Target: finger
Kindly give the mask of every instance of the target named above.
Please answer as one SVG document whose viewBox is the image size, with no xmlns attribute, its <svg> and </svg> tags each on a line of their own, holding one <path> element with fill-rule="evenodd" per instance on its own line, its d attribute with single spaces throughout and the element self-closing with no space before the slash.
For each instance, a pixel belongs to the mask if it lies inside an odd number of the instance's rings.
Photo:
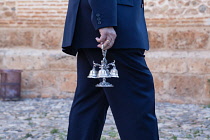
<svg viewBox="0 0 210 140">
<path fill-rule="evenodd" d="M 109 49 L 113 47 L 113 44 L 112 44 L 108 46 L 107 45 L 105 49 Z"/>
<path fill-rule="evenodd" d="M 101 34 L 100 39 L 99 37 L 99 42 L 102 43 L 104 43 L 107 37 L 107 35 L 105 34 Z"/>
<path fill-rule="evenodd" d="M 100 43 L 100 39 L 101 38 L 97 37 L 95 38 L 98 43 Z"/>
<path fill-rule="evenodd" d="M 103 43 L 101 46 L 102 51 L 103 50 L 105 50 L 105 47 Z"/>
<path fill-rule="evenodd" d="M 97 47 L 102 48 L 103 43 L 101 41 L 101 43 L 97 45 Z"/>
<path fill-rule="evenodd" d="M 104 43 L 104 49 L 105 49 L 111 45 L 111 38 L 109 38 L 107 37 L 106 41 Z"/>
<path fill-rule="evenodd" d="M 99 44 L 101 45 L 98 45 L 98 47 L 104 50 L 108 49 L 106 48 L 108 47 L 103 44 Z"/>
<path fill-rule="evenodd" d="M 116 37 L 112 35 L 108 36 L 107 38 L 110 38 L 110 42 L 108 45 L 107 44 L 105 48 L 107 49 L 111 48 L 114 44 Z M 109 39 L 108 39 L 108 40 L 109 40 Z"/>
</svg>

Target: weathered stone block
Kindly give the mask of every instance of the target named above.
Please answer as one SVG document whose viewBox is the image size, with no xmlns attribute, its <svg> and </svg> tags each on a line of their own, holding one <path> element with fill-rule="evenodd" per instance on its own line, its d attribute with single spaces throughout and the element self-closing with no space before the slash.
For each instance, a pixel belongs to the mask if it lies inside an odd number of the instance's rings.
<svg viewBox="0 0 210 140">
<path fill-rule="evenodd" d="M 187 65 L 184 58 L 172 58 L 168 57 L 164 58 L 160 56 L 161 57 L 157 58 L 152 57 L 146 58 L 148 66 L 152 72 L 169 73 L 183 73 L 187 72 Z"/>
<path fill-rule="evenodd" d="M 14 69 L 33 70 L 67 70 L 76 71 L 76 57 L 71 56 L 67 55 L 60 51 L 41 50 L 27 49 L 9 49 L 4 51 L 4 55 L 3 56 L 4 58 L 1 65 L 5 68 L 10 69 Z"/>
<path fill-rule="evenodd" d="M 33 45 L 34 48 L 51 49 L 61 49 L 61 45 L 63 33 L 63 29 L 55 29 L 57 28 L 53 29 L 54 28 L 50 29 L 46 29 L 45 28 L 37 30 L 36 29 L 35 41 Z"/>
<path fill-rule="evenodd" d="M 25 47 L 32 46 L 33 36 L 33 32 L 28 30 L 14 29 L 15 30 L 5 29 L 0 29 L 0 48 L 3 47 L 10 47 L 8 48 L 17 47 L 21 47 L 19 46 L 23 47 L 23 46 Z"/>
<path fill-rule="evenodd" d="M 193 103 L 202 103 L 202 98 L 201 96 L 204 92 L 204 84 L 205 86 L 204 77 L 201 75 L 173 75 L 170 80 L 168 89 L 169 91 L 169 95 L 171 96 L 171 100 L 175 98 L 178 100 L 182 101 L 184 103 L 188 102 Z"/>
<path fill-rule="evenodd" d="M 72 92 L 74 93 L 76 88 L 77 80 L 77 76 L 76 72 L 63 72 L 65 73 L 61 73 L 61 84 L 59 86 L 61 91 L 66 92 Z"/>
<path fill-rule="evenodd" d="M 200 32 L 195 30 L 181 31 L 174 30 L 170 32 L 169 32 L 167 36 L 167 43 L 169 48 L 174 49 L 192 49 L 190 50 L 197 49 L 204 49 L 208 47 L 209 38 L 209 33 L 207 32 Z"/>
<path fill-rule="evenodd" d="M 198 58 L 194 57 L 196 58 L 190 58 L 187 60 L 189 71 L 189 73 L 204 74 L 209 74 L 210 72 L 210 58 L 204 58 L 206 57 L 202 58 Z"/>
<path fill-rule="evenodd" d="M 67 55 L 63 55 L 65 54 L 61 52 L 61 53 L 52 54 L 48 55 L 46 55 L 46 61 L 47 69 L 50 69 L 55 70 L 53 69 L 60 70 L 67 70 L 76 71 L 77 67 L 76 69 L 76 57 L 71 56 Z"/>
<path fill-rule="evenodd" d="M 208 80 L 205 80 L 204 76 L 200 75 L 185 75 L 169 74 L 153 73 L 154 79 L 155 84 L 156 96 L 157 101 L 164 102 L 179 103 L 183 104 L 184 103 L 193 103 L 204 104 L 208 104 L 210 103 L 209 92 L 209 85 L 206 81 Z"/>
<path fill-rule="evenodd" d="M 76 82 L 76 72 L 66 71 L 23 71 L 22 76 L 22 89 L 23 97 L 57 97 L 55 98 L 60 97 L 60 93 L 62 97 L 72 97 L 72 94 L 70 96 L 69 94 L 75 92 Z"/>
<path fill-rule="evenodd" d="M 160 100 L 160 96 L 167 93 L 167 87 L 168 79 L 166 77 L 167 75 L 166 74 L 156 73 L 151 74 L 153 75 L 154 82 L 155 88 L 155 90 L 158 95 L 155 95 L 158 97 L 155 97 L 159 100 Z"/>
<path fill-rule="evenodd" d="M 161 33 L 153 31 L 148 31 L 149 39 L 150 43 L 150 47 L 153 49 L 157 49 L 164 48 L 165 47 L 164 42 L 164 37 L 163 33 Z"/>
<path fill-rule="evenodd" d="M 21 87 L 22 85 L 22 90 L 23 90 L 37 91 L 35 92 L 39 91 L 36 89 L 39 89 L 43 86 L 41 86 L 42 84 L 40 80 L 42 79 L 37 79 L 35 78 L 37 74 L 36 74 L 37 72 L 30 71 L 24 70 L 23 69 L 22 76 L 22 80 Z"/>
<path fill-rule="evenodd" d="M 46 68 L 46 62 L 45 55 L 41 54 L 42 53 L 38 53 L 35 51 L 25 51 L 20 49 L 19 51 L 14 49 L 15 50 L 7 50 L 7 51 L 4 56 L 3 63 L 4 67 L 8 69 L 20 69 L 27 70 L 44 69 Z"/>
</svg>

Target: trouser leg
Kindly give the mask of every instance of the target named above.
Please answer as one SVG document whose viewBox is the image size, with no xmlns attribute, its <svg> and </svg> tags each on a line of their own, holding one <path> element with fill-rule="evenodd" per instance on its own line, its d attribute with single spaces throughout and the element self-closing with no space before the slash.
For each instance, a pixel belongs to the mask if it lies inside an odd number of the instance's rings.
<svg viewBox="0 0 210 140">
<path fill-rule="evenodd" d="M 109 105 L 103 90 L 102 88 L 96 88 L 95 85 L 100 81 L 97 79 L 88 79 L 87 77 L 92 67 L 88 61 L 88 59 L 82 50 L 80 50 L 77 57 L 77 86 L 70 113 L 69 118 L 69 125 L 68 129 L 67 140 L 100 140 L 101 135 L 105 121 L 107 110 Z"/>
<path fill-rule="evenodd" d="M 141 49 L 114 49 L 112 50 L 108 50 L 107 54 L 107 58 L 108 62 L 116 61 L 116 66 L 119 72 L 119 78 L 111 78 L 106 80 L 115 86 L 112 88 L 103 88 L 112 111 L 116 124 L 118 130 L 121 138 L 121 140 L 158 140 L 159 138 L 158 131 L 157 120 L 155 112 L 155 99 L 153 78 L 151 73 L 147 66 Z M 100 62 L 101 50 L 99 49 L 88 49 L 84 52 L 89 55 L 89 60 L 97 60 L 94 62 L 100 63 Z"/>
</svg>

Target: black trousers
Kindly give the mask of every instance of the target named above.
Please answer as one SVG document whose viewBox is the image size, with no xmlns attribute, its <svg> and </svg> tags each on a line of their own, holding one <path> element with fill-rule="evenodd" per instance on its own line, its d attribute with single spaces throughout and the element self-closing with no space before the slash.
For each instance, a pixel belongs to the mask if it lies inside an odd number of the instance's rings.
<svg viewBox="0 0 210 140">
<path fill-rule="evenodd" d="M 77 57 L 77 86 L 73 102 L 70 113 L 67 139 L 70 140 L 101 140 L 100 139 L 105 121 L 108 107 L 110 106 L 121 140 L 159 140 L 157 120 L 155 112 L 155 96 L 153 78 L 151 73 L 146 64 L 144 57 L 144 50 L 140 49 L 112 49 L 107 51 L 107 59 L 109 63 L 115 60 L 116 62 L 116 66 L 119 72 L 119 78 L 110 78 L 106 80 L 115 86 L 111 88 L 104 88 L 94 87 L 101 81 L 98 79 L 89 79 L 87 77 L 93 65 L 93 61 L 100 63 L 102 56 L 101 49 L 79 49 Z"/>
</svg>

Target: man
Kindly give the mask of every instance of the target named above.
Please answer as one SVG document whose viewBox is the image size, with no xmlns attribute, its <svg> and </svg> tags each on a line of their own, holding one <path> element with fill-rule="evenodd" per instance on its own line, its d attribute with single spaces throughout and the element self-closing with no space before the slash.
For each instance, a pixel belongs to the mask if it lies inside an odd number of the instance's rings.
<svg viewBox="0 0 210 140">
<path fill-rule="evenodd" d="M 76 56 L 77 54 L 77 86 L 69 118 L 69 123 L 67 139 L 70 140 L 100 140 L 101 135 L 105 121 L 108 107 L 110 107 L 114 117 L 121 140 L 158 140 L 159 138 L 158 134 L 157 119 L 155 113 L 155 100 L 153 78 L 151 73 L 146 64 L 144 57 L 144 51 L 149 49 L 148 37 L 144 15 L 144 4 L 142 0 L 70 0 L 66 17 L 62 47 L 62 51 L 68 54 Z M 99 83 L 99 79 L 89 79 L 87 77 L 93 65 L 93 61 L 100 63 L 102 56 L 101 49 L 107 50 L 107 59 L 109 63 L 115 60 L 116 66 L 119 72 L 119 78 L 109 78 L 108 81 L 114 85 L 114 87 L 104 88 L 94 86 Z"/>
</svg>

